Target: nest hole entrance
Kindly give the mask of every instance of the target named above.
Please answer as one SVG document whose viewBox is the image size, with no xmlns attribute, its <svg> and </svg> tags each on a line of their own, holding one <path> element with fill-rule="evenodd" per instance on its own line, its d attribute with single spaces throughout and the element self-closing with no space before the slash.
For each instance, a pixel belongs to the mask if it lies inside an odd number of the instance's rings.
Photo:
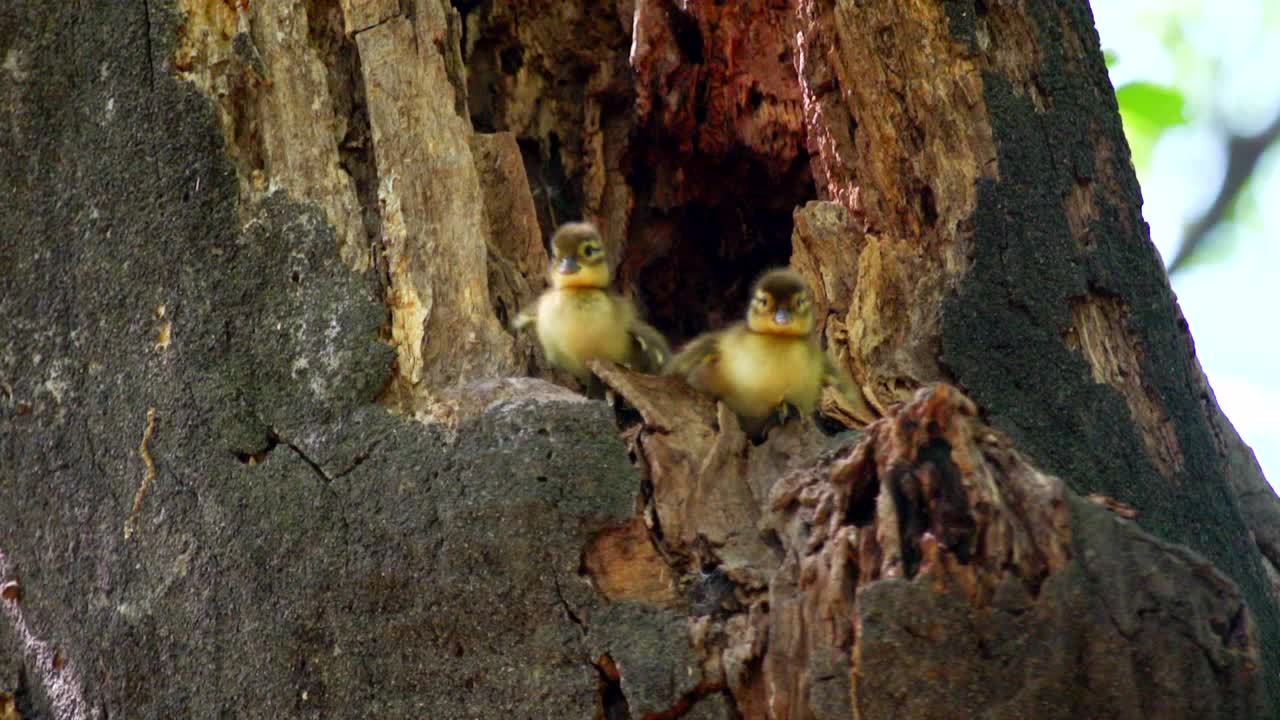
<svg viewBox="0 0 1280 720">
<path fill-rule="evenodd" d="M 637 203 L 619 270 L 619 282 L 625 292 L 635 295 L 650 322 L 665 333 L 676 347 L 704 331 L 726 327 L 743 318 L 753 281 L 768 268 L 788 265 L 792 251 L 793 210 L 817 198 L 806 154 L 801 156 L 782 177 L 768 170 L 764 162 L 748 157 L 732 163 L 721 163 L 700 173 L 686 165 L 683 189 L 694 197 L 667 209 Z M 661 183 L 661 179 L 632 177 L 641 198 L 657 189 L 659 194 L 671 193 L 671 187 L 645 187 L 646 181 Z"/>
</svg>

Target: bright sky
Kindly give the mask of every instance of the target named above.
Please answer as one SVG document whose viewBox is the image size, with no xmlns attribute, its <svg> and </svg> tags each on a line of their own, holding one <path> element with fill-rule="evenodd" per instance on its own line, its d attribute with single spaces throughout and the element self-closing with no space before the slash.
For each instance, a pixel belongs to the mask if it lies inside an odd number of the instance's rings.
<svg viewBox="0 0 1280 720">
<path fill-rule="evenodd" d="M 1149 166 L 1137 168 L 1145 202 L 1143 211 L 1155 243 L 1167 260 L 1176 252 L 1183 226 L 1198 216 L 1215 196 L 1225 165 L 1223 131 L 1257 132 L 1280 110 L 1280 43 L 1274 41 L 1280 29 L 1280 3 L 1264 0 L 1093 0 L 1093 9 L 1103 47 L 1117 55 L 1111 74 L 1116 86 L 1138 79 L 1177 86 L 1187 100 L 1188 125 L 1168 130 L 1156 144 Z M 1280 411 L 1280 303 L 1275 302 L 1280 279 L 1280 247 L 1275 230 L 1280 224 L 1280 146 L 1272 146 L 1247 190 L 1255 200 L 1242 208 L 1237 222 L 1221 227 L 1213 238 L 1215 259 L 1196 264 L 1172 276 L 1172 284 L 1195 339 L 1197 354 L 1223 410 L 1255 453 L 1273 487 L 1280 488 L 1280 425 L 1273 420 Z"/>
</svg>

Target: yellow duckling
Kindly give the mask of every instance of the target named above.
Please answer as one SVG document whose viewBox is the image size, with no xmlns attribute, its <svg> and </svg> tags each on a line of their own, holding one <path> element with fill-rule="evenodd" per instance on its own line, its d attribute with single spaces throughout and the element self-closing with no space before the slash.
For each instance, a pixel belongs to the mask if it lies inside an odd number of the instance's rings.
<svg viewBox="0 0 1280 720">
<path fill-rule="evenodd" d="M 692 387 L 718 398 L 739 417 L 744 431 L 758 437 L 767 432 L 774 420 L 785 420 L 791 407 L 807 416 L 815 410 L 824 385 L 834 385 L 858 406 L 865 407 L 861 394 L 833 364 L 813 336 L 814 320 L 809 290 L 801 276 L 788 269 L 775 269 L 767 272 L 756 281 L 746 319 L 724 330 L 706 333 L 691 341 L 675 355 L 664 369 L 663 374 L 683 377 Z"/>
<path fill-rule="evenodd" d="M 638 371 L 654 373 L 659 371 L 672 355 L 667 341 L 656 329 L 640 320 L 632 302 L 607 290 L 611 281 L 610 266 L 597 228 L 588 223 L 575 222 L 562 225 L 552 238 L 552 258 L 549 270 L 549 289 L 518 315 L 513 324 L 517 330 L 533 324 L 543 352 L 551 364 L 572 374 L 591 390 L 596 388 L 596 381 L 585 363 L 592 358 L 606 359 Z"/>
</svg>

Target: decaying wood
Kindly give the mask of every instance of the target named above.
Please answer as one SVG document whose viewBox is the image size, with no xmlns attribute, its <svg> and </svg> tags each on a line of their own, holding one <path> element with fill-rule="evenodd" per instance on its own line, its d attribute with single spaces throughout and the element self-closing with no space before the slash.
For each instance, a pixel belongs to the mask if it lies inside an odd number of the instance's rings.
<svg viewBox="0 0 1280 720">
<path fill-rule="evenodd" d="M 591 540 L 583 554 L 582 567 L 602 594 L 614 601 L 638 601 L 662 607 L 675 606 L 679 598 L 675 573 L 655 547 L 643 518 L 637 517 L 630 523 L 621 527 L 604 531 Z"/>
<path fill-rule="evenodd" d="M 743 718 L 971 717 L 987 708 L 1004 707 L 997 717 L 1114 715 L 1138 718 L 1148 702 L 1179 718 L 1255 708 L 1259 698 L 1258 647 L 1243 600 L 1230 582 L 1195 555 L 1147 536 L 1129 522 L 1073 495 L 1060 480 L 1035 470 L 1005 437 L 982 424 L 971 401 L 949 386 L 928 387 L 837 451 L 821 453 L 822 437 L 798 423 L 775 430 L 760 447 L 748 443 L 729 413 L 679 384 L 599 363 L 595 369 L 645 420 L 633 441 L 652 488 L 645 517 L 686 590 L 692 641 L 702 659 L 703 682 L 727 686 Z M 590 573 L 595 578 L 627 577 L 657 556 L 591 549 Z M 1188 683 L 1151 686 L 1145 670 L 1168 650 L 1168 627 L 1186 628 L 1195 638 L 1160 675 Z M 647 539 L 634 524 L 618 532 L 647 548 Z M 1213 676 L 1212 698 L 1186 689 Z M 715 602 L 704 605 L 702 592 L 720 582 Z M 668 606 L 670 595 L 651 594 Z"/>
<path fill-rule="evenodd" d="M 769 164 L 769 173 L 780 178 L 802 152 L 805 144 L 799 88 L 790 65 L 787 28 L 789 14 L 782 4 L 756 1 L 732 3 L 672 3 L 661 0 L 636 0 L 630 65 L 635 69 L 637 90 L 636 109 L 637 124 L 669 137 L 676 145 L 652 150 L 648 159 L 657 164 L 659 207 L 676 207 L 732 191 L 720 183 L 707 183 L 697 175 L 697 164 L 717 164 L 735 150 L 745 151 Z"/>
<path fill-rule="evenodd" d="M 341 167 L 339 148 L 350 118 L 338 115 L 326 78 L 326 68 L 310 37 L 310 24 L 325 22 L 326 18 L 309 18 L 307 10 L 279 4 L 263 6 L 250 16 L 246 5 L 238 10 L 240 28 L 248 28 L 249 53 L 258 53 L 265 71 L 263 81 L 270 85 L 257 93 L 259 104 L 257 117 L 263 161 L 263 182 L 283 188 L 321 206 L 338 234 L 340 251 L 345 262 L 357 272 L 370 267 L 370 244 L 365 231 L 352 174 Z M 312 8 L 313 14 L 322 12 L 320 8 Z"/>
<path fill-rule="evenodd" d="M 261 6 L 212 0 L 182 0 L 177 4 L 184 17 L 175 63 L 178 74 L 215 99 L 215 106 L 227 140 L 226 146 L 240 178 L 242 211 L 267 192 L 277 187 L 321 207 L 336 230 L 341 256 L 354 270 L 363 271 L 370 266 L 370 245 L 362 223 L 360 205 L 351 175 L 341 166 L 339 147 L 350 118 L 337 115 L 319 51 L 309 37 L 311 24 L 322 24 L 326 19 L 310 16 L 307 6 Z"/>
<path fill-rule="evenodd" d="M 790 11 L 782 4 L 757 0 L 734 3 L 554 3 L 544 0 L 481 3 L 465 16 L 472 115 L 520 137 L 542 227 L 579 215 L 597 223 L 618 269 L 619 290 L 635 297 L 650 318 L 678 342 L 708 327 L 717 327 L 739 318 L 751 280 L 764 266 L 786 264 L 793 206 L 815 197 L 807 162 L 799 93 L 787 40 Z"/>
<path fill-rule="evenodd" d="M 248 207 L 276 187 L 321 206 L 336 229 L 342 258 L 357 272 L 375 265 L 383 272 L 389 316 L 387 336 L 397 350 L 396 379 L 388 388 L 388 405 L 418 417 L 455 417 L 457 409 L 439 405 L 448 390 L 477 380 L 520 374 L 538 367 L 530 342 L 511 338 L 504 321 L 534 296 L 546 259 L 518 144 L 509 134 L 475 134 L 467 113 L 466 88 L 459 50 L 460 26 L 448 2 L 422 0 L 404 8 L 395 3 L 348 0 L 288 7 L 207 0 L 183 0 L 184 21 L 175 62 L 183 77 L 217 100 L 218 114 L 242 189 L 242 205 Z"/>
<path fill-rule="evenodd" d="M 763 588 L 764 578 L 773 571 L 778 559 L 762 532 L 760 522 L 766 512 L 770 483 L 784 471 L 809 461 L 823 446 L 821 434 L 808 422 L 792 423 L 770 432 L 768 443 L 754 447 L 738 425 L 736 418 L 725 406 L 693 391 L 682 380 L 646 376 L 598 361 L 592 364 L 599 376 L 639 410 L 648 428 L 632 441 L 651 489 L 655 525 L 664 545 L 682 567 L 719 566 L 735 584 Z"/>
<path fill-rule="evenodd" d="M 379 197 L 383 212 L 383 236 L 390 272 L 391 341 L 398 351 L 399 378 L 415 390 L 430 391 L 473 379 L 513 373 L 510 336 L 497 324 L 488 301 L 486 244 L 482 192 L 470 146 L 471 130 L 468 118 L 459 116 L 454 105 L 455 88 L 448 75 L 443 48 L 448 32 L 445 6 L 433 0 L 417 3 L 415 18 L 397 17 L 357 34 L 380 180 Z"/>
<path fill-rule="evenodd" d="M 895 396 L 880 398 L 864 382 L 871 372 L 861 361 L 861 357 L 850 355 L 848 318 L 843 307 L 844 299 L 852 297 L 860 274 L 859 264 L 865 241 L 864 235 L 846 208 L 838 203 L 814 201 L 795 211 L 790 265 L 808 279 L 814 300 L 814 312 L 817 330 L 837 368 L 847 372 L 870 405 L 883 415 L 887 404 L 899 398 Z M 861 417 L 844 403 L 835 391 L 825 390 L 820 407 L 825 414 L 839 419 L 848 427 L 864 424 L 874 418 Z M 865 329 L 859 318 L 855 318 L 853 331 L 863 333 Z"/>
<path fill-rule="evenodd" d="M 1091 294 L 1072 305 L 1072 325 L 1066 337 L 1067 345 L 1081 353 L 1088 362 L 1095 382 L 1107 384 L 1119 389 L 1129 407 L 1130 414 L 1139 429 L 1149 455 L 1166 476 L 1173 476 L 1184 470 L 1184 462 L 1176 435 L 1176 429 L 1152 389 L 1144 380 L 1141 370 L 1144 350 L 1129 328 L 1128 310 L 1122 302 L 1115 298 Z"/>
<path fill-rule="evenodd" d="M 918 384 L 948 376 L 941 366 L 941 307 L 971 266 L 973 221 L 981 182 L 999 180 L 993 112 L 983 85 L 996 77 L 1009 80 L 1014 91 L 1042 112 L 1052 101 L 1034 72 L 1043 50 L 1035 21 L 1026 10 L 1000 3 L 954 18 L 943 5 L 922 8 L 899 4 L 857 4 L 804 0 L 797 5 L 796 61 L 816 175 L 826 193 L 866 230 L 829 232 L 812 219 L 824 211 L 814 205 L 797 212 L 794 262 L 816 286 L 832 286 L 833 275 L 859 280 L 829 287 L 825 298 L 831 317 L 826 335 L 835 355 L 843 359 L 876 408 L 905 399 Z M 1153 461 L 1168 475 L 1180 472 L 1183 464 L 1174 426 L 1145 373 L 1142 344 L 1129 328 L 1129 310 L 1119 298 L 1092 294 L 1075 301 L 1065 343 L 1089 362 L 1095 381 L 1113 386 L 1124 397 Z M 1082 173 L 1061 202 L 1067 225 L 1080 247 L 1092 246 L 1091 222 L 1100 216 L 1097 187 L 1122 188 L 1111 139 L 1093 131 L 1092 176 Z M 1067 63 L 1085 65 L 1092 44 L 1064 22 L 1061 49 Z M 964 22 L 973 23 L 973 41 L 962 42 Z M 893 28 L 891 43 L 882 33 Z"/>
<path fill-rule="evenodd" d="M 982 106 L 978 59 L 950 36 L 942 5 L 925 8 L 889 3 L 871 6 L 804 0 L 798 2 L 795 62 L 803 93 L 806 122 L 818 176 L 827 195 L 867 229 L 853 253 L 835 246 L 858 237 L 858 233 L 814 234 L 797 221 L 798 256 L 836 257 L 835 263 L 856 263 L 856 273 L 805 268 L 812 285 L 830 285 L 830 275 L 859 278 L 856 284 L 828 288 L 828 338 L 849 355 L 849 370 L 866 389 L 869 402 L 878 408 L 906 399 L 919 384 L 945 377 L 938 365 L 940 306 L 951 281 L 967 267 L 965 223 L 975 210 L 977 180 L 994 176 L 995 145 Z M 882 30 L 894 27 L 894 42 L 883 42 Z M 806 207 L 809 216 L 823 211 Z"/>
<path fill-rule="evenodd" d="M 506 328 L 520 311 L 535 300 L 545 284 L 544 279 L 548 259 L 523 163 L 515 136 L 508 132 L 476 133 L 472 135 L 471 146 L 483 191 L 485 225 L 488 234 L 487 275 L 490 299 L 497 321 Z M 535 350 L 536 342 L 530 333 L 516 335 L 513 351 L 518 368 L 537 368 L 548 375 L 551 368 Z"/>
<path fill-rule="evenodd" d="M 400 7 L 398 0 L 341 0 L 341 7 L 344 19 L 345 32 L 350 35 L 378 24 L 398 14 Z"/>
</svg>

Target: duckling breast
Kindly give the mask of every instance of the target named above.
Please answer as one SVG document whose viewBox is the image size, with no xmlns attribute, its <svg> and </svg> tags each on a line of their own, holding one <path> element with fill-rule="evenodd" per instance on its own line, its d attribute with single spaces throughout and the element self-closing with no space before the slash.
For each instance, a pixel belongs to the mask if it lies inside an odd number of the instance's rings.
<svg viewBox="0 0 1280 720">
<path fill-rule="evenodd" d="M 585 372 L 585 362 L 590 359 L 601 358 L 617 362 L 624 361 L 630 349 L 630 339 L 626 331 L 625 318 L 619 317 L 616 305 L 607 292 L 597 289 L 562 289 L 555 292 L 540 308 L 537 324 L 539 338 L 552 361 L 575 373 Z"/>
<path fill-rule="evenodd" d="M 821 364 L 806 338 L 789 337 L 746 332 L 739 334 L 724 350 L 720 357 L 721 368 L 728 391 L 724 400 L 738 414 L 751 418 L 765 418 L 785 401 L 795 405 L 803 412 L 811 412 L 816 405 L 821 379 Z"/>
</svg>

